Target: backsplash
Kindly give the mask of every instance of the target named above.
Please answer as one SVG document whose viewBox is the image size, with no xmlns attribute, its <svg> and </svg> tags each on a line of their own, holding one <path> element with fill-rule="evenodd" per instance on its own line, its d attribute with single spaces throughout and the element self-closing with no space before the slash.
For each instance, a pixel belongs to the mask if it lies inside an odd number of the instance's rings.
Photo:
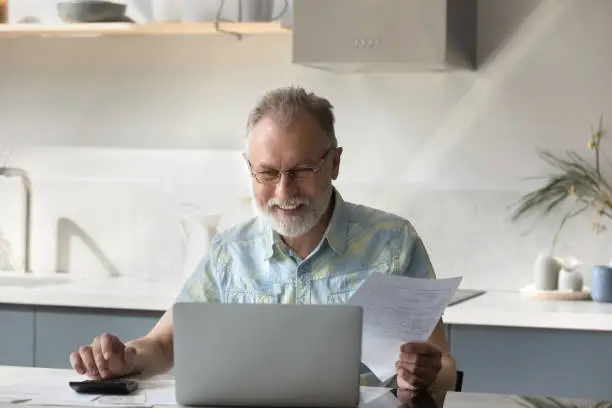
<svg viewBox="0 0 612 408">
<path fill-rule="evenodd" d="M 181 217 L 196 208 L 203 214 L 221 214 L 220 230 L 253 215 L 250 204 L 241 198 L 249 196 L 247 173 L 239 151 L 177 151 L 71 148 L 23 148 L 14 150 L 11 163 L 29 169 L 33 182 L 33 269 L 38 273 L 59 270 L 82 276 L 120 275 L 148 279 L 181 279 L 183 240 Z M 464 276 L 463 287 L 511 289 L 530 283 L 532 263 L 539 252 L 548 248 L 557 225 L 554 219 L 540 221 L 530 234 L 524 235 L 534 224 L 515 225 L 509 222 L 510 206 L 521 192 L 484 189 L 433 189 L 419 183 L 383 184 L 345 182 L 339 181 L 336 185 L 346 200 L 373 206 L 402 215 L 411 220 L 423 237 L 437 272 L 440 277 Z M 608 262 L 611 236 L 591 233 L 588 218 L 568 224 L 563 233 L 558 253 L 563 256 L 574 255 L 593 263 Z M 10 238 L 16 263 L 21 247 L 21 214 L 19 185 L 5 182 L 0 191 L 3 204 L 0 219 L 4 234 Z"/>
<path fill-rule="evenodd" d="M 241 155 L 247 113 L 259 95 L 273 87 L 298 83 L 329 98 L 336 107 L 338 140 L 345 149 L 338 186 L 345 199 L 395 212 L 411 220 L 423 237 L 439 277 L 464 276 L 463 287 L 515 290 L 530 282 L 533 262 L 539 252 L 548 250 L 560 217 L 540 221 L 529 235 L 522 234 L 534 224 L 511 225 L 509 205 L 536 183 L 523 180 L 528 176 L 547 174 L 549 170 L 537 156 L 536 149 L 547 148 L 559 153 L 570 147 L 588 156 L 589 127 L 602 115 L 612 130 L 611 43 L 599 40 L 612 37 L 612 5 L 608 0 L 576 1 L 515 1 L 530 10 L 519 31 L 509 30 L 494 42 L 507 1 L 490 0 L 481 6 L 480 47 L 484 65 L 475 73 L 427 73 L 339 75 L 291 65 L 290 39 L 280 36 L 235 39 L 223 37 L 88 39 L 1 39 L 0 54 L 7 56 L 0 82 L 0 148 L 13 147 L 9 164 L 26 168 L 33 180 L 33 270 L 40 271 L 64 270 L 71 274 L 93 276 L 116 274 L 154 279 L 176 279 L 181 275 L 182 247 L 181 215 L 198 205 L 203 213 L 222 214 L 221 229 L 250 216 L 248 173 Z M 575 256 L 588 264 L 610 262 L 612 231 L 597 236 L 591 229 L 592 215 L 571 220 L 562 234 L 557 255 Z M 21 197 L 18 182 L 0 178 L 0 230 L 11 246 L 13 265 L 21 252 Z M 0 234 L 0 255 L 5 246 Z"/>
<path fill-rule="evenodd" d="M 220 229 L 251 216 L 250 204 L 241 199 L 250 195 L 246 179 L 236 181 L 235 175 L 246 167 L 239 152 L 202 151 L 180 152 L 116 149 L 23 148 L 12 151 L 10 163 L 28 170 L 33 184 L 33 213 L 32 266 L 35 271 L 64 271 L 76 274 L 116 274 L 154 279 L 177 277 L 181 264 L 183 235 L 181 217 L 194 211 L 204 214 L 222 214 Z M 12 198 L 9 211 L 0 213 L 0 224 L 9 238 L 21 236 L 22 213 L 19 184 L 5 181 L 1 196 Z M 14 250 L 20 255 L 22 239 L 12 241 Z"/>
</svg>

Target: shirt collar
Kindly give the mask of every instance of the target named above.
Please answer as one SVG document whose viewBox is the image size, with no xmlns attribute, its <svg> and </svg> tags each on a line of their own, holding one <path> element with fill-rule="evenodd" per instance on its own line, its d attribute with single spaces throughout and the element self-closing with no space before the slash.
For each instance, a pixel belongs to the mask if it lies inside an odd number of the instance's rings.
<svg viewBox="0 0 612 408">
<path fill-rule="evenodd" d="M 342 255 L 346 251 L 348 236 L 348 216 L 345 203 L 339 192 L 333 187 L 334 201 L 334 209 L 329 223 L 323 238 L 328 244 L 337 254 Z M 264 237 L 264 259 L 269 260 L 274 254 L 275 249 L 280 251 L 280 248 L 285 246 L 279 234 L 277 233 L 266 223 Z"/>
<path fill-rule="evenodd" d="M 345 203 L 339 192 L 334 187 L 334 195 L 335 199 L 334 210 L 327 229 L 324 235 L 324 239 L 326 239 L 329 245 L 334 251 L 340 255 L 344 254 L 347 245 L 348 235 L 348 216 Z"/>
</svg>

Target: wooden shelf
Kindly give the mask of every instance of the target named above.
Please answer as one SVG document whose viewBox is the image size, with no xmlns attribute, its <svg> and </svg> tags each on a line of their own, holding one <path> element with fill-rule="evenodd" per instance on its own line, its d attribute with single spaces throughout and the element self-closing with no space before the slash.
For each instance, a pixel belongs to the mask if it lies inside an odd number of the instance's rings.
<svg viewBox="0 0 612 408">
<path fill-rule="evenodd" d="M 54 25 L 49 25 L 33 23 L 27 24 L 0 24 L 0 37 L 29 36 L 95 36 L 118 35 L 226 35 L 230 34 L 251 35 L 280 34 L 287 34 L 291 32 L 289 27 L 284 26 L 279 22 L 245 23 L 223 22 L 219 24 L 220 32 L 213 22 L 200 22 L 196 23 L 149 23 L 145 24 L 125 23 L 70 23 Z"/>
</svg>

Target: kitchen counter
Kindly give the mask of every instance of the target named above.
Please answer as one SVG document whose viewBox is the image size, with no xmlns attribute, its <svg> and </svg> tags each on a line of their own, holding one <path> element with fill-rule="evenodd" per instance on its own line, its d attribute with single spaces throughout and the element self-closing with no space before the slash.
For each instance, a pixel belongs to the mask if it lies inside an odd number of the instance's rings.
<svg viewBox="0 0 612 408">
<path fill-rule="evenodd" d="M 612 304 L 598 303 L 591 301 L 552 301 L 527 298 L 517 292 L 497 292 L 491 291 L 447 308 L 444 314 L 445 324 L 457 325 L 499 326 L 553 329 L 612 331 Z M 164 311 L 171 306 L 181 287 L 181 282 L 158 282 L 124 278 L 111 278 L 107 279 L 75 279 L 67 283 L 44 285 L 30 287 L 15 285 L 0 285 L 0 304 L 40 306 L 61 306 L 66 307 L 153 311 Z"/>
<path fill-rule="evenodd" d="M 13 284 L 3 286 L 0 273 L 0 304 L 6 304 L 36 306 L 49 306 L 130 310 L 155 311 L 165 311 L 170 307 L 181 289 L 182 283 L 169 281 L 145 281 L 132 278 L 99 278 L 93 279 L 71 278 L 65 283 L 39 283 L 36 277 L 32 277 L 32 283 L 25 285 Z"/>
<path fill-rule="evenodd" d="M 561 301 L 545 300 L 529 298 L 517 292 L 488 292 L 477 297 L 447 308 L 444 314 L 445 324 L 458 325 L 498 326 L 532 328 L 603 331 L 612 332 L 612 303 L 599 303 L 592 301 Z"/>
</svg>

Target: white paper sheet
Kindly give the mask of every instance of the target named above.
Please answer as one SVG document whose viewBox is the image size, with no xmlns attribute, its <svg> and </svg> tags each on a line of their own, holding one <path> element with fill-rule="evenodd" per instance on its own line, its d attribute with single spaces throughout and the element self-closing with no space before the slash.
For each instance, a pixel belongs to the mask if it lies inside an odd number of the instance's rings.
<svg viewBox="0 0 612 408">
<path fill-rule="evenodd" d="M 360 404 L 365 404 L 384 395 L 391 392 L 391 388 L 382 387 L 360 386 Z"/>
<path fill-rule="evenodd" d="M 120 396 L 80 394 L 71 389 L 68 384 L 70 380 L 63 378 L 39 378 L 0 387 L 0 402 L 23 402 L 27 405 L 48 406 L 57 406 L 126 408 L 131 407 L 139 408 L 150 407 L 154 405 L 176 405 L 173 380 L 147 380 L 139 381 L 139 389 L 130 395 Z M 81 380 L 79 377 L 73 380 Z"/>
<path fill-rule="evenodd" d="M 138 390 L 128 395 L 104 395 L 95 400 L 93 406 L 102 407 L 112 407 L 116 408 L 123 407 L 139 407 L 151 406 L 146 403 L 146 393 L 142 390 Z"/>
<path fill-rule="evenodd" d="M 391 388 L 375 387 L 360 387 L 360 397 L 359 408 L 392 408 L 399 407 L 402 405 L 395 395 L 390 392 Z"/>
<path fill-rule="evenodd" d="M 423 279 L 383 274 L 375 272 L 365 281 L 349 300 L 348 304 L 362 306 L 364 313 L 362 351 L 362 362 L 382 381 L 386 381 L 396 373 L 395 365 L 401 345 L 407 342 L 425 341 L 429 338 L 442 314 L 450 302 L 462 279 L 461 277 L 445 279 Z"/>
<path fill-rule="evenodd" d="M 147 405 L 177 405 L 175 395 L 175 384 L 173 380 L 153 380 L 149 381 L 145 381 L 141 382 L 141 389 L 145 391 Z"/>
<path fill-rule="evenodd" d="M 29 399 L 11 397 L 9 396 L 1 396 L 0 394 L 0 404 L 5 404 L 16 403 L 25 402 Z"/>
<path fill-rule="evenodd" d="M 67 406 L 82 405 L 89 405 L 99 396 L 78 394 L 71 389 L 68 383 L 70 380 L 63 378 L 53 378 L 38 378 L 31 380 L 25 380 L 9 385 L 4 385 L 0 386 L 0 398 L 5 399 L 11 399 L 23 401 L 30 405 L 63 405 Z"/>
</svg>

